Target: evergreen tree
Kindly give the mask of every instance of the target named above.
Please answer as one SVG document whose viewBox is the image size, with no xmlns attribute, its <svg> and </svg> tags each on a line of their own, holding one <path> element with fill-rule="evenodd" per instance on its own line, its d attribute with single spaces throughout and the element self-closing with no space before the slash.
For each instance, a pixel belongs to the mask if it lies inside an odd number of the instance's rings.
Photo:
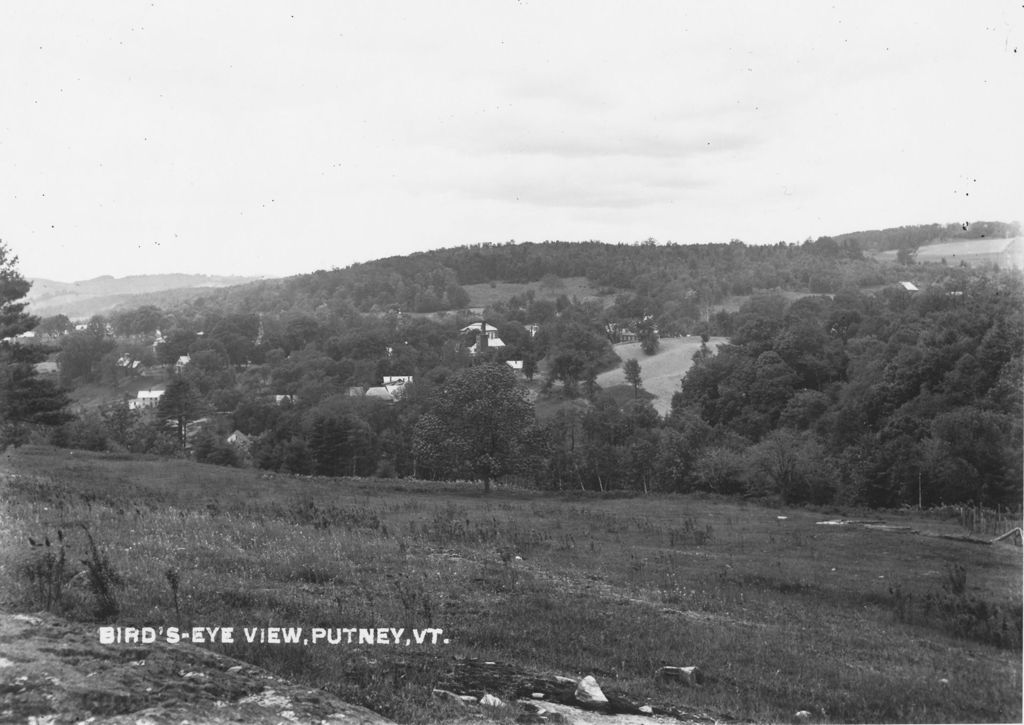
<svg viewBox="0 0 1024 725">
<path fill-rule="evenodd" d="M 159 403 L 158 412 L 160 418 L 174 423 L 176 430 L 178 442 L 182 450 L 186 449 L 187 441 L 187 426 L 190 420 L 197 418 L 203 409 L 203 402 L 197 390 L 189 379 L 179 376 L 170 382 Z"/>
<path fill-rule="evenodd" d="M 24 299 L 32 285 L 17 272 L 17 257 L 12 254 L 4 243 L 0 241 L 0 449 L 9 443 L 17 444 L 25 440 L 28 426 L 37 425 L 54 426 L 70 419 L 64 409 L 69 401 L 66 394 L 49 381 L 40 379 L 35 372 L 34 364 L 43 358 L 39 349 L 21 344 L 14 338 L 35 328 L 40 319 L 27 313 Z"/>
</svg>

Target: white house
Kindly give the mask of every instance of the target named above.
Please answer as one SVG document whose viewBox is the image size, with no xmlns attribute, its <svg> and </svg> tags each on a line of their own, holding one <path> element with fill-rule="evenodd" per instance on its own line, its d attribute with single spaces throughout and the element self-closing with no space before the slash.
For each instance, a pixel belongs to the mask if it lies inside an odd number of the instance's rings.
<svg viewBox="0 0 1024 725">
<path fill-rule="evenodd" d="M 366 397 L 379 399 L 385 402 L 395 402 L 395 397 L 384 385 L 368 388 L 365 394 Z"/>
<path fill-rule="evenodd" d="M 165 391 L 163 390 L 143 390 L 137 392 L 137 398 L 129 400 L 129 410 L 135 410 L 151 409 L 158 406 L 159 402 Z"/>
<path fill-rule="evenodd" d="M 491 348 L 497 348 L 504 347 L 505 343 L 498 336 L 498 332 L 497 328 L 483 321 L 466 326 L 460 330 L 464 337 L 475 332 L 476 336 L 476 341 L 466 349 L 472 355 L 476 355 L 480 347 L 481 338 L 486 338 L 486 347 Z"/>
</svg>

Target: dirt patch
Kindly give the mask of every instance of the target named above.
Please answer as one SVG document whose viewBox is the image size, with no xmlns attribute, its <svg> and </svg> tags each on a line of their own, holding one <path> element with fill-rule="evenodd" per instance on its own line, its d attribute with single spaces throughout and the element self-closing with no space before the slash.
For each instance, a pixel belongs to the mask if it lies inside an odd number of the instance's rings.
<svg viewBox="0 0 1024 725">
<path fill-rule="evenodd" d="M 0 614 L 0 722 L 74 723 L 79 722 L 174 724 L 185 722 L 219 723 L 338 723 L 376 725 L 392 722 L 369 710 L 345 702 L 324 691 L 292 684 L 250 665 L 192 645 L 171 645 L 160 642 L 143 645 L 100 645 L 97 629 L 46 615 Z"/>
</svg>

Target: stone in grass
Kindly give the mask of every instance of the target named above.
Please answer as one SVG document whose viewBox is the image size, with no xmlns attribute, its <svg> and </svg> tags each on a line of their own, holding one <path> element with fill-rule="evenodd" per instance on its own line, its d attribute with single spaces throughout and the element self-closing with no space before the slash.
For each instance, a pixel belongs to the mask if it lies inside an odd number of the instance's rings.
<svg viewBox="0 0 1024 725">
<path fill-rule="evenodd" d="M 639 712 L 645 715 L 653 715 L 654 713 L 652 706 L 648 705 L 644 705 L 639 708 Z"/>
<path fill-rule="evenodd" d="M 470 703 L 476 703 L 476 697 L 460 695 L 451 691 L 437 688 L 432 690 L 432 695 L 437 698 L 464 705 Z"/>
<path fill-rule="evenodd" d="M 795 719 L 799 722 L 805 722 L 811 718 L 812 714 L 810 711 L 804 710 L 800 710 L 795 713 Z"/>
<path fill-rule="evenodd" d="M 676 681 L 689 685 L 698 685 L 702 684 L 704 680 L 704 676 L 700 668 L 695 666 L 687 667 L 664 666 L 658 669 L 656 675 L 659 679 Z"/>
<path fill-rule="evenodd" d="M 480 699 L 478 704 L 488 707 L 502 707 L 504 704 L 502 700 L 492 694 L 486 693 Z"/>
<path fill-rule="evenodd" d="M 577 702 L 582 707 L 589 709 L 605 709 L 608 705 L 608 700 L 593 676 L 588 675 L 578 682 L 574 695 Z"/>
</svg>

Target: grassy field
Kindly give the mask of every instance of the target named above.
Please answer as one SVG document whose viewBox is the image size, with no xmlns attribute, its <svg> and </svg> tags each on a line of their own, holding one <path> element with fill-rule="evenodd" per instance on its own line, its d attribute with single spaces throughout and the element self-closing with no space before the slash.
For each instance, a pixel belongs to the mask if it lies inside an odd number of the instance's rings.
<svg viewBox="0 0 1024 725">
<path fill-rule="evenodd" d="M 659 341 L 659 349 L 655 355 L 649 356 L 643 353 L 640 343 L 624 343 L 613 346 L 615 351 L 623 361 L 633 357 L 641 364 L 642 388 L 653 397 L 652 404 L 661 415 L 669 413 L 672 395 L 680 390 L 680 381 L 691 365 L 694 353 L 700 348 L 701 341 L 699 336 L 687 336 L 676 338 L 664 338 Z M 621 366 L 600 374 L 597 379 L 598 384 L 605 388 L 626 384 Z M 709 347 L 712 351 L 720 344 L 726 342 L 726 338 L 715 337 L 709 340 Z"/>
<path fill-rule="evenodd" d="M 501 489 L 486 495 L 475 485 L 408 481 L 303 478 L 172 461 L 25 447 L 0 458 L 0 604 L 6 609 L 41 609 L 47 581 L 63 584 L 50 606 L 71 616 L 89 617 L 98 599 L 95 585 L 85 589 L 44 567 L 45 552 L 58 553 L 57 529 L 66 532 L 67 562 L 91 561 L 108 582 L 119 609 L 113 623 L 129 625 L 441 628 L 450 644 L 399 646 L 208 645 L 288 677 L 321 687 L 404 722 L 436 722 L 455 717 L 456 710 L 429 695 L 436 685 L 459 686 L 450 680 L 459 656 L 499 661 L 527 672 L 573 676 L 593 674 L 602 684 L 658 706 L 681 706 L 723 719 L 781 722 L 804 708 L 820 722 L 1021 722 L 1021 553 L 1013 544 L 982 545 L 924 535 L 964 533 L 955 520 L 927 514 L 773 509 L 738 500 L 679 496 L 615 497 Z M 700 665 L 708 675 L 703 687 L 688 688 L 655 680 L 654 671 L 663 665 Z M 923 533 L 816 524 L 843 516 L 881 518 Z M 30 547 L 29 538 L 50 540 L 51 547 Z M 97 554 L 91 553 L 82 523 L 95 541 Z"/>
<path fill-rule="evenodd" d="M 947 241 L 922 246 L 917 249 L 915 259 L 919 262 L 944 262 L 951 266 L 956 266 L 963 262 L 970 266 L 983 266 L 998 265 L 1005 268 L 1009 267 L 1020 268 L 1024 267 L 1024 238 L 1012 238 L 978 239 Z M 888 250 L 874 255 L 879 261 L 894 262 L 897 258 L 897 250 Z"/>
</svg>

